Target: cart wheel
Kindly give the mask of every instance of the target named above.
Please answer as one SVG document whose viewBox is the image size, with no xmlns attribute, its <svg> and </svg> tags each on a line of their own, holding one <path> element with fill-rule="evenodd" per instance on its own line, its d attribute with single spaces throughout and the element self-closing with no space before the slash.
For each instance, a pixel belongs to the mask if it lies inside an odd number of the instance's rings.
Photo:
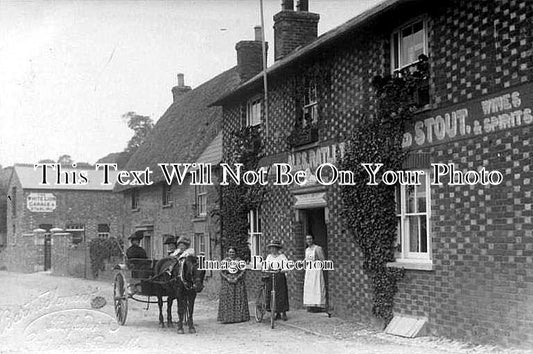
<svg viewBox="0 0 533 354">
<path fill-rule="evenodd" d="M 126 321 L 128 308 L 126 291 L 125 286 L 125 281 L 124 277 L 122 273 L 116 273 L 114 281 L 114 303 L 116 320 L 119 325 L 124 325 Z"/>
<path fill-rule="evenodd" d="M 255 316 L 256 322 L 262 322 L 264 315 L 266 311 L 265 298 L 265 289 L 264 287 L 259 290 L 256 300 L 255 309 Z"/>
</svg>

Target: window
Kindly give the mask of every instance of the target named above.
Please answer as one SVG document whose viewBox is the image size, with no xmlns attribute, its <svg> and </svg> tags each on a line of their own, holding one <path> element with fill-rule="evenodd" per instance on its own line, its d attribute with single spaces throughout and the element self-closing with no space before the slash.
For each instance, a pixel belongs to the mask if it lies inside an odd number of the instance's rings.
<svg viewBox="0 0 533 354">
<path fill-rule="evenodd" d="M 16 211 L 17 206 L 16 203 L 16 199 L 17 189 L 15 185 L 13 188 L 12 186 L 11 203 L 12 213 L 12 217 L 16 217 L 17 209 Z"/>
<path fill-rule="evenodd" d="M 420 176 L 420 185 L 406 185 L 398 186 L 396 192 L 396 213 L 398 221 L 396 249 L 396 256 L 397 260 L 431 260 L 430 227 L 430 194 L 429 171 L 425 171 L 425 174 Z"/>
<path fill-rule="evenodd" d="M 262 256 L 261 240 L 262 236 L 261 219 L 261 215 L 260 208 L 250 211 L 248 216 L 249 228 L 249 244 L 252 258 L 254 256 Z"/>
<path fill-rule="evenodd" d="M 203 233 L 195 233 L 194 238 L 194 243 L 193 247 L 196 254 L 198 254 L 202 253 L 207 256 L 208 254 L 208 248 L 207 235 Z"/>
<path fill-rule="evenodd" d="M 196 210 L 196 216 L 200 216 L 203 217 L 207 215 L 207 189 L 205 185 L 196 185 L 195 188 Z"/>
<path fill-rule="evenodd" d="M 98 224 L 98 232 L 97 237 L 101 239 L 105 239 L 109 238 L 110 232 L 110 225 L 108 224 Z"/>
<path fill-rule="evenodd" d="M 318 104 L 316 79 L 314 78 L 310 80 L 306 80 L 304 88 L 304 92 L 303 105 L 302 109 L 303 111 L 301 116 L 300 127 L 305 128 L 308 126 L 316 125 L 318 121 Z"/>
<path fill-rule="evenodd" d="M 138 190 L 136 189 L 132 189 L 131 194 L 131 209 L 136 210 L 134 209 L 138 209 L 138 203 L 139 199 Z"/>
<path fill-rule="evenodd" d="M 425 20 L 419 19 L 401 28 L 392 34 L 392 46 L 391 50 L 392 60 L 392 66 L 393 70 L 396 70 L 404 68 L 418 62 L 418 59 L 421 54 L 427 55 L 427 28 Z"/>
<path fill-rule="evenodd" d="M 255 126 L 261 124 L 261 112 L 262 114 L 261 107 L 261 97 L 257 97 L 253 99 L 252 99 L 247 102 L 246 109 L 246 126 Z"/>
<path fill-rule="evenodd" d="M 84 241 L 84 237 L 85 233 L 84 225 L 79 223 L 68 223 L 65 228 L 65 232 L 67 232 L 71 234 L 71 236 L 72 244 L 76 245 Z"/>
<path fill-rule="evenodd" d="M 162 188 L 162 205 L 165 206 L 170 206 L 172 203 L 172 194 L 171 185 L 165 184 L 167 183 L 163 183 Z"/>
</svg>

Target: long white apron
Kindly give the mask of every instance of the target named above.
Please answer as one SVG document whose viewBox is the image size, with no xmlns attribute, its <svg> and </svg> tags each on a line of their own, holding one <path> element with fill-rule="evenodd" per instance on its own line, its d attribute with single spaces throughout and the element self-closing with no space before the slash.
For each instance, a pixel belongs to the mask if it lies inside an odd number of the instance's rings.
<svg viewBox="0 0 533 354">
<path fill-rule="evenodd" d="M 313 307 L 325 307 L 326 303 L 326 289 L 323 271 L 319 269 L 306 269 L 304 284 L 304 289 L 303 300 L 304 306 Z M 323 253 L 321 247 L 316 245 L 307 248 L 305 254 L 306 260 L 314 261 L 317 260 L 324 260 Z"/>
</svg>

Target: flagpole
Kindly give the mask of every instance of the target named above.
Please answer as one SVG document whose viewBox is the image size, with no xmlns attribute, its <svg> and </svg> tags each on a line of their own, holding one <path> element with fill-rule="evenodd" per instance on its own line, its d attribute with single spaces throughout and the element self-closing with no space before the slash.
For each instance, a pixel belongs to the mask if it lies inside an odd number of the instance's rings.
<svg viewBox="0 0 533 354">
<path fill-rule="evenodd" d="M 268 96 L 267 73 L 267 58 L 265 38 L 264 14 L 263 11 L 263 0 L 260 0 L 260 5 L 261 27 L 262 54 L 263 62 L 263 80 L 264 92 L 265 114 L 265 134 L 268 139 L 269 133 L 269 113 Z"/>
</svg>

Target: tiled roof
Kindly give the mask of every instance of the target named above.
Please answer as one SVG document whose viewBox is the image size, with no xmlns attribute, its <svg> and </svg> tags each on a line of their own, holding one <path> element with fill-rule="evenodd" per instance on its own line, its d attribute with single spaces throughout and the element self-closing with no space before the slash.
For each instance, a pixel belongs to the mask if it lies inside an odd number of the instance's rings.
<svg viewBox="0 0 533 354">
<path fill-rule="evenodd" d="M 152 133 L 131 158 L 124 169 L 129 171 L 134 170 L 144 170 L 148 168 L 153 171 L 152 180 L 155 184 L 164 180 L 163 174 L 158 166 L 159 163 L 195 163 L 200 155 L 216 137 L 221 130 L 222 114 L 222 107 L 209 107 L 208 104 L 218 97 L 236 88 L 241 83 L 236 67 L 234 67 L 208 81 L 187 93 L 176 102 L 171 105 L 156 124 Z M 129 187 L 117 185 L 115 191 L 121 191 Z"/>
<path fill-rule="evenodd" d="M 14 173 L 18 177 L 23 189 L 35 189 L 58 190 L 73 190 L 96 191 L 109 191 L 113 190 L 113 184 L 116 180 L 117 171 L 110 171 L 109 179 L 111 183 L 110 185 L 103 185 L 104 178 L 102 170 L 88 169 L 75 169 L 62 167 L 60 171 L 67 172 L 71 176 L 73 171 L 79 172 L 84 170 L 83 174 L 87 177 L 87 184 L 56 184 L 56 176 L 57 172 L 51 168 L 47 168 L 47 184 L 45 185 L 41 184 L 43 176 L 42 168 L 35 169 L 34 166 L 26 165 L 14 165 Z"/>
</svg>

